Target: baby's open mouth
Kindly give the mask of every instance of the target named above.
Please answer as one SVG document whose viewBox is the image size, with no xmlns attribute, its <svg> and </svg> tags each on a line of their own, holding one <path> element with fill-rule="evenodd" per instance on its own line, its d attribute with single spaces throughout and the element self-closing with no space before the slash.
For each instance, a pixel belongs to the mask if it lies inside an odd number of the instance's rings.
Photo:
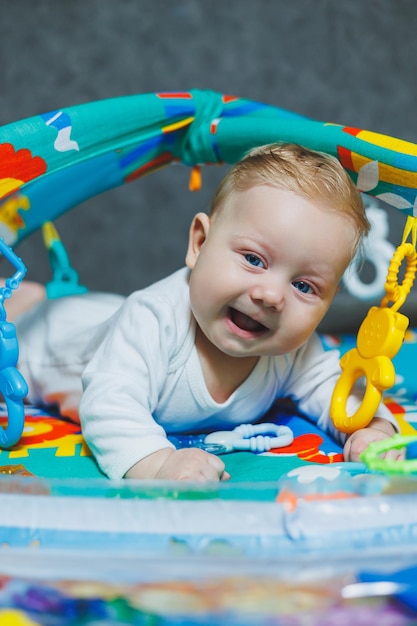
<svg viewBox="0 0 417 626">
<path fill-rule="evenodd" d="M 253 333 L 262 333 L 268 330 L 268 328 L 262 324 L 258 322 L 249 316 L 231 307 L 230 307 L 229 311 L 230 319 L 236 326 L 242 330 Z"/>
</svg>

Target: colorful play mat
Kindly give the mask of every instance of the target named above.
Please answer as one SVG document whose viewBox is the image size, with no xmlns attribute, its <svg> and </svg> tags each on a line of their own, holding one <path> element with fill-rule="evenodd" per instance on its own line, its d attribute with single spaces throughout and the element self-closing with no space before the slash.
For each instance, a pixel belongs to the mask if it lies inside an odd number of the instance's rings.
<svg viewBox="0 0 417 626">
<path fill-rule="evenodd" d="M 99 478 L 103 476 L 83 439 L 79 425 L 63 418 L 49 407 L 26 406 L 24 432 L 18 443 L 8 450 L 0 450 L 0 471 L 7 473 L 27 473 L 39 477 L 58 479 L 72 478 Z M 287 426 L 293 433 L 294 439 L 289 445 L 273 448 L 267 452 L 236 451 L 222 455 L 232 482 L 253 481 L 274 481 L 293 468 L 309 463 L 325 465 L 343 462 L 342 448 L 339 443 L 318 428 L 306 416 L 298 414 L 296 406 L 286 401 L 277 403 L 265 417 L 263 421 Z M 385 397 L 385 403 L 398 419 L 404 434 L 412 434 L 417 426 L 417 380 L 413 373 L 417 339 L 416 331 L 408 330 L 402 349 L 394 360 L 396 371 L 396 383 Z M 355 346 L 355 337 L 351 335 L 321 335 L 325 348 L 337 348 L 343 354 Z M 181 437 L 180 446 L 198 445 L 205 436 L 188 435 Z M 5 405 L 0 405 L 0 424 L 5 426 L 7 422 L 7 413 Z"/>
<path fill-rule="evenodd" d="M 397 626 L 417 624 L 416 585 L 417 480 L 412 472 L 397 475 L 371 470 L 364 464 L 343 463 L 341 446 L 317 428 L 289 402 L 278 402 L 264 419 L 267 424 L 286 426 L 293 434 L 293 442 L 264 452 L 234 451 L 222 455 L 232 479 L 228 483 L 204 486 L 128 481 L 113 483 L 101 474 L 77 426 L 48 407 L 25 406 L 23 434 L 11 448 L 0 450 L 0 626 L 124 625 L 159 626 L 228 624 L 232 626 L 319 626 L 344 624 Z M 208 91 L 136 95 L 94 102 L 42 114 L 0 128 L 0 235 L 11 248 L 42 227 L 55 274 L 47 295 L 57 298 L 80 289 L 51 221 L 92 196 L 175 163 L 191 167 L 190 186 L 198 189 L 202 165 L 236 162 L 250 147 L 276 141 L 293 142 L 337 156 L 361 191 L 389 204 L 408 216 L 414 216 L 417 193 L 417 145 L 361 129 L 312 120 L 274 106 Z M 402 435 L 413 435 L 417 427 L 415 362 L 417 333 L 410 327 L 394 360 L 396 378 L 384 401 L 400 421 Z M 323 345 L 344 354 L 356 346 L 354 335 L 322 335 Z M 183 435 L 177 445 L 199 445 L 199 436 Z M 1 425 L 8 424 L 8 405 L 2 406 Z"/>
</svg>

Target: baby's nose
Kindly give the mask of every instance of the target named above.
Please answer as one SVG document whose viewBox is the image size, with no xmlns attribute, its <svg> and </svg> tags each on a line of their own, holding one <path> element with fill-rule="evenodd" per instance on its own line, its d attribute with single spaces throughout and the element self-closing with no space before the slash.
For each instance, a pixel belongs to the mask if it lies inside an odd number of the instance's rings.
<svg viewBox="0 0 417 626">
<path fill-rule="evenodd" d="M 283 289 L 276 284 L 269 284 L 260 284 L 255 287 L 252 291 L 252 298 L 254 301 L 261 302 L 265 306 L 270 308 L 274 308 L 278 311 L 282 309 L 284 301 L 284 294 Z"/>
</svg>

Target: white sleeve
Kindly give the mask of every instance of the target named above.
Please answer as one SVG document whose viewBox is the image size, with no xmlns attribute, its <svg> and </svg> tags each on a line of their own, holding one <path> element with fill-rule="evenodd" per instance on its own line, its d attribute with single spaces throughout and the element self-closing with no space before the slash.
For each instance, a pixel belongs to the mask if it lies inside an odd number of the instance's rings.
<svg viewBox="0 0 417 626">
<path fill-rule="evenodd" d="M 176 340 L 172 311 L 163 312 L 145 299 L 139 300 L 131 295 L 113 319 L 107 333 L 84 372 L 82 378 L 84 392 L 80 404 L 80 418 L 84 436 L 101 469 L 111 478 L 120 479 L 139 460 L 160 449 L 174 446 L 167 440 L 164 429 L 156 423 L 152 416 L 157 404 L 161 388 L 166 380 L 170 348 Z"/>
<path fill-rule="evenodd" d="M 335 427 L 330 416 L 330 403 L 334 388 L 341 372 L 339 350 L 325 350 L 318 336 L 314 334 L 306 344 L 296 352 L 290 375 L 285 384 L 286 393 L 296 400 L 300 411 L 317 424 L 318 427 L 334 436 L 339 442 L 344 443 L 346 436 Z M 385 405 L 381 402 L 377 412 L 377 416 L 387 420 L 398 430 L 398 424 L 394 416 Z M 348 411 L 353 413 L 358 409 L 362 397 L 353 393 L 349 399 Z"/>
</svg>

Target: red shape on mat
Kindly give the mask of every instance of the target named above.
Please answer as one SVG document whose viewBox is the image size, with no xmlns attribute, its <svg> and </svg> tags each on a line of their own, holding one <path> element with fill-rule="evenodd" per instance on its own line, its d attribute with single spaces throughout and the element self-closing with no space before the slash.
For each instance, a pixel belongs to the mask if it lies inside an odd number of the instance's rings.
<svg viewBox="0 0 417 626">
<path fill-rule="evenodd" d="M 323 442 L 323 438 L 316 434 L 306 434 L 295 437 L 291 445 L 279 448 L 270 449 L 270 452 L 276 454 L 290 454 L 295 455 L 302 460 L 317 463 L 328 464 L 336 462 L 343 462 L 343 453 L 327 453 L 320 450 L 320 446 Z"/>
</svg>

